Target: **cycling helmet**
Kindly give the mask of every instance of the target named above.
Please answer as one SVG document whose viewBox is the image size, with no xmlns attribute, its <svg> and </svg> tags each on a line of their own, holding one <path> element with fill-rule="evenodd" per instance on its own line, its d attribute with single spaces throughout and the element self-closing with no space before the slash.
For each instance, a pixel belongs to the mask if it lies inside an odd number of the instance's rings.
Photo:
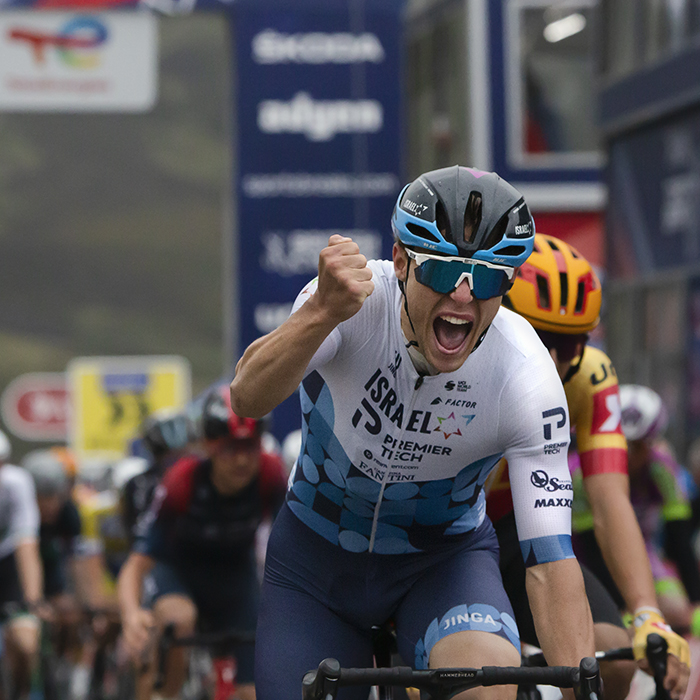
<svg viewBox="0 0 700 700">
<path fill-rule="evenodd" d="M 504 298 L 504 305 L 522 315 L 538 330 L 563 334 L 579 334 L 588 333 L 598 325 L 602 299 L 601 284 L 590 264 L 573 246 L 549 235 L 535 234 L 533 253 L 517 272 L 515 282 Z"/>
<path fill-rule="evenodd" d="M 78 470 L 78 463 L 73 453 L 69 448 L 61 446 L 57 446 L 50 448 L 50 452 L 62 463 L 68 479 L 73 481 L 77 478 Z"/>
<path fill-rule="evenodd" d="M 52 496 L 67 493 L 69 489 L 69 479 L 62 459 L 50 449 L 40 449 L 28 453 L 22 460 L 21 464 L 30 474 L 34 480 L 37 496 Z"/>
<path fill-rule="evenodd" d="M 289 433 L 284 439 L 282 443 L 282 456 L 288 473 L 291 471 L 300 455 L 302 442 L 303 438 L 301 429 L 297 429 Z"/>
<path fill-rule="evenodd" d="M 120 493 L 129 481 L 134 477 L 145 472 L 149 466 L 148 461 L 141 457 L 134 456 L 127 457 L 117 462 L 112 466 L 110 474 L 111 485 L 112 489 Z"/>
<path fill-rule="evenodd" d="M 619 390 L 622 415 L 621 422 L 621 427 L 626 438 L 631 441 L 653 438 L 662 434 L 667 426 L 668 418 L 666 409 L 660 396 L 652 389 L 643 385 L 627 384 L 620 386 Z"/>
<path fill-rule="evenodd" d="M 515 267 L 522 265 L 532 251 L 535 230 L 534 221 L 521 194 L 513 187 L 494 173 L 456 165 L 426 173 L 404 187 L 399 196 L 392 215 L 392 228 L 396 239 L 406 246 L 415 247 L 446 255 L 479 260 L 500 265 Z"/>
<path fill-rule="evenodd" d="M 181 450 L 189 443 L 189 422 L 187 416 L 183 413 L 173 409 L 162 409 L 150 415 L 142 424 L 140 432 L 143 443 L 147 450 L 156 458 L 162 457 L 171 452 Z"/>
<path fill-rule="evenodd" d="M 204 402 L 202 409 L 201 425 L 204 439 L 213 440 L 223 437 L 229 437 L 240 440 L 260 439 L 263 431 L 263 422 L 257 419 L 240 417 L 232 411 L 228 386 L 226 386 L 211 392 Z"/>
<path fill-rule="evenodd" d="M 10 458 L 11 454 L 11 445 L 9 440 L 7 436 L 4 432 L 0 430 L 0 464 L 7 462 Z"/>
</svg>

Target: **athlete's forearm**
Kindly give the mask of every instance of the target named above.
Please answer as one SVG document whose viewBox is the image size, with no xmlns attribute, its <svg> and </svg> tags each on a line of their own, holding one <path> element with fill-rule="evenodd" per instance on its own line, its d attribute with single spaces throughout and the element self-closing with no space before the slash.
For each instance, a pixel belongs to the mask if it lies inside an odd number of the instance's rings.
<svg viewBox="0 0 700 700">
<path fill-rule="evenodd" d="M 580 567 L 576 559 L 566 559 L 529 567 L 526 574 L 526 586 L 538 638 L 549 665 L 578 665 L 582 657 L 594 655 L 593 625 Z"/>
<path fill-rule="evenodd" d="M 654 583 L 643 537 L 628 495 L 628 483 L 626 475 L 617 473 L 595 475 L 587 478 L 583 481 L 593 513 L 595 536 L 608 569 L 630 612 L 642 607 L 657 607 Z"/>
<path fill-rule="evenodd" d="M 140 609 L 140 602 L 143 579 L 146 574 L 153 566 L 154 562 L 152 558 L 143 554 L 132 552 L 123 566 L 119 575 L 117 590 L 120 609 L 123 617 L 127 617 Z"/>
<path fill-rule="evenodd" d="M 24 598 L 27 603 L 36 603 L 43 599 L 43 569 L 40 558 L 37 539 L 27 539 L 18 544 L 15 551 L 15 558 L 20 584 Z"/>
<path fill-rule="evenodd" d="M 326 316 L 312 297 L 277 329 L 253 342 L 246 350 L 237 365 L 235 376 L 231 384 L 231 398 L 233 411 L 240 416 L 259 418 L 268 413 L 294 392 L 303 378 L 307 366 L 315 353 L 337 324 Z"/>
</svg>

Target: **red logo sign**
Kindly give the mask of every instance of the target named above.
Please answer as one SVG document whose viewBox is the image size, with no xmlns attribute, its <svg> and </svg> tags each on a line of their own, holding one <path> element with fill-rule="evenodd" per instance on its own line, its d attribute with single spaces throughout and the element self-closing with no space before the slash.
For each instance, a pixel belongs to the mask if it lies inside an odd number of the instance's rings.
<svg viewBox="0 0 700 700">
<path fill-rule="evenodd" d="M 63 441 L 67 439 L 70 403 L 65 373 L 30 373 L 18 377 L 9 384 L 2 395 L 1 402 L 2 418 L 8 429 L 15 435 L 26 440 L 47 441 Z"/>
<path fill-rule="evenodd" d="M 618 387 L 619 386 L 615 385 L 596 393 L 593 397 L 593 410 L 591 430 L 591 434 L 608 433 L 621 433 L 621 410 Z"/>
</svg>

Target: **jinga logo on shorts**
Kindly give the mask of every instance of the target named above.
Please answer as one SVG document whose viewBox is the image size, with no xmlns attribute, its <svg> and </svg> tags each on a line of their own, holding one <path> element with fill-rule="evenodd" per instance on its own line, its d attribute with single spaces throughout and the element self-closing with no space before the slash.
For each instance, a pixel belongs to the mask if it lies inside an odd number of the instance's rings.
<svg viewBox="0 0 700 700">
<path fill-rule="evenodd" d="M 490 625 L 494 627 L 500 629 L 500 621 L 498 625 L 490 613 L 485 615 L 479 612 L 466 613 L 464 614 L 459 614 L 443 619 L 442 629 L 446 630 L 452 627 L 457 627 L 463 624 L 472 622 L 486 625 Z"/>
</svg>

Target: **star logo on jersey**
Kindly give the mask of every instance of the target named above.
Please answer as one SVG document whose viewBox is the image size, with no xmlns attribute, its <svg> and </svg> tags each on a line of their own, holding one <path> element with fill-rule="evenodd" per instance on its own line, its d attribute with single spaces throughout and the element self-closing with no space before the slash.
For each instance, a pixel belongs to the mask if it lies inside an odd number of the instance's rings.
<svg viewBox="0 0 700 700">
<path fill-rule="evenodd" d="M 454 412 L 444 418 L 436 415 L 439 424 L 437 428 L 435 428 L 435 432 L 439 432 L 443 433 L 446 439 L 453 435 L 462 435 L 457 421 Z"/>
</svg>

